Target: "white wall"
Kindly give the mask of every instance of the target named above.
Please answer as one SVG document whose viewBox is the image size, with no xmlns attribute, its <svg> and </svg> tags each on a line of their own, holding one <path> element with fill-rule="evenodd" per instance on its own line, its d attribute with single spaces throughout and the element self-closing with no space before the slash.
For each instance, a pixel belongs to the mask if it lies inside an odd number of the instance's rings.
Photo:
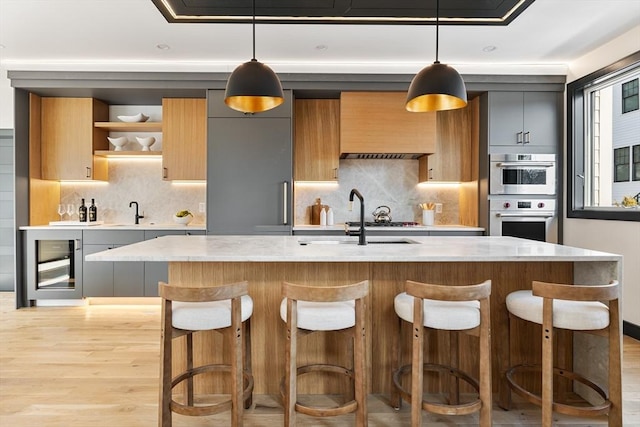
<svg viewBox="0 0 640 427">
<path fill-rule="evenodd" d="M 13 104 L 14 100 L 13 89 L 10 84 L 10 81 L 7 77 L 7 71 L 4 67 L 0 67 L 0 129 L 14 129 L 14 115 Z"/>
<path fill-rule="evenodd" d="M 640 222 L 600 220 L 574 219 L 565 218 L 563 238 L 566 245 L 620 254 L 624 256 L 623 268 L 623 319 L 636 325 L 640 325 L 640 311 L 638 307 L 640 303 Z M 569 65 L 567 81 L 571 82 L 619 60 L 637 51 L 640 46 L 640 25 L 610 42 L 598 48 Z"/>
</svg>

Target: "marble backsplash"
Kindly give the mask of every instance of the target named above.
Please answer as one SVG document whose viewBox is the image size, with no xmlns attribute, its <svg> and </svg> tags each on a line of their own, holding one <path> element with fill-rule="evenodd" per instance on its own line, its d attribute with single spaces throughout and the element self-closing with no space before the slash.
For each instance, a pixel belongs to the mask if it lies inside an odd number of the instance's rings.
<svg viewBox="0 0 640 427">
<path fill-rule="evenodd" d="M 423 214 L 418 204 L 428 202 L 443 203 L 443 213 L 435 215 L 435 225 L 459 224 L 458 205 L 459 186 L 455 184 L 418 184 L 418 162 L 414 160 L 340 160 L 340 180 L 338 184 L 296 184 L 294 189 L 295 205 L 295 225 L 311 224 L 310 207 L 320 197 L 323 204 L 331 206 L 335 222 L 359 221 L 359 206 L 356 198 L 352 212 L 348 212 L 348 197 L 352 188 L 357 188 L 365 197 L 365 221 L 373 220 L 372 212 L 380 205 L 390 206 L 393 221 L 413 221 L 421 223 Z M 98 220 L 108 223 L 133 224 L 135 209 L 128 206 L 131 201 L 138 201 L 140 213 L 145 212 L 141 223 L 171 224 L 174 213 L 187 208 L 194 214 L 193 224 L 206 224 L 206 214 L 198 211 L 200 204 L 206 202 L 206 183 L 176 183 L 162 180 L 162 159 L 111 159 L 109 161 L 109 182 L 61 182 L 61 204 L 76 204 L 76 213 L 82 197 L 88 204 L 93 197 L 98 208 Z"/>
<path fill-rule="evenodd" d="M 109 159 L 109 183 L 90 182 L 84 183 L 61 182 L 61 204 L 74 203 L 78 207 L 83 197 L 88 204 L 94 197 L 98 210 L 98 220 L 107 223 L 134 224 L 135 207 L 128 207 L 131 201 L 138 201 L 140 214 L 146 217 L 140 220 L 141 223 L 169 224 L 173 222 L 173 216 L 177 211 L 187 209 L 195 215 L 192 224 L 205 224 L 207 214 L 199 212 L 199 205 L 206 202 L 206 183 L 176 183 L 162 180 L 162 159 L 113 159 Z M 77 221 L 77 214 L 72 218 Z M 69 218 L 65 214 L 65 220 Z"/>
<path fill-rule="evenodd" d="M 422 222 L 422 211 L 418 204 L 431 202 L 443 204 L 443 212 L 435 215 L 435 225 L 459 225 L 459 184 L 418 184 L 418 160 L 358 160 L 347 159 L 339 161 L 339 183 L 335 185 L 327 184 L 295 184 L 295 225 L 311 224 L 310 206 L 315 203 L 316 198 L 321 198 L 322 204 L 329 205 L 333 210 L 335 223 L 341 223 L 348 221 L 359 221 L 359 206 L 356 198 L 352 211 L 348 212 L 348 197 L 352 188 L 357 188 L 365 199 L 365 221 L 373 221 L 372 212 L 380 205 L 390 206 L 392 221 L 409 221 Z"/>
</svg>

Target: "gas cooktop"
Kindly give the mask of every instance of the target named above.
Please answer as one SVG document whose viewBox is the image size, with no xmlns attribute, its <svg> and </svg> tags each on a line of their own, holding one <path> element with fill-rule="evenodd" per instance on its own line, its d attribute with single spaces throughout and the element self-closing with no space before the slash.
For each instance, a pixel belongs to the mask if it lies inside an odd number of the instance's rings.
<svg viewBox="0 0 640 427">
<path fill-rule="evenodd" d="M 365 221 L 365 227 L 411 227 L 420 225 L 416 222 L 403 222 L 399 221 L 383 222 L 373 222 Z M 360 222 L 346 222 L 347 227 L 360 227 Z"/>
</svg>

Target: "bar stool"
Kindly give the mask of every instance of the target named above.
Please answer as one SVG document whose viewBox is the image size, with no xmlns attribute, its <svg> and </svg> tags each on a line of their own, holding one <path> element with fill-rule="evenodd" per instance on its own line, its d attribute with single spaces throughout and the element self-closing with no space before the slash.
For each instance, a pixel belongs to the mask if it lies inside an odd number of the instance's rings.
<svg viewBox="0 0 640 427">
<path fill-rule="evenodd" d="M 490 304 L 491 280 L 479 284 L 463 286 L 438 285 L 407 281 L 405 285 L 405 292 L 395 296 L 394 307 L 399 319 L 412 323 L 412 364 L 401 366 L 394 370 L 391 401 L 392 405 L 399 409 L 401 405 L 401 398 L 411 403 L 411 414 L 412 426 L 417 427 L 422 425 L 422 410 L 445 415 L 464 415 L 480 411 L 480 426 L 487 427 L 492 425 L 491 347 L 490 330 Z M 450 366 L 424 362 L 424 328 L 450 331 Z M 479 336 L 479 382 L 457 367 L 459 350 L 456 332 L 464 332 Z M 429 402 L 423 399 L 423 379 L 424 371 L 434 371 L 450 375 L 448 404 Z M 479 398 L 471 402 L 460 404 L 458 390 L 459 378 L 471 385 L 479 394 Z M 397 359 L 394 366 L 399 366 L 402 360 L 401 346 L 396 338 L 394 354 Z M 411 374 L 411 392 L 405 390 L 401 383 L 402 375 Z"/>
<path fill-rule="evenodd" d="M 212 415 L 231 408 L 231 426 L 242 426 L 243 403 L 248 407 L 251 403 L 253 387 L 253 377 L 251 372 L 250 319 L 253 309 L 253 302 L 248 293 L 248 282 L 238 283 L 213 287 L 196 288 L 171 286 L 163 282 L 159 282 L 159 294 L 162 298 L 162 334 L 160 376 L 159 427 L 168 427 L 172 426 L 172 412 L 192 416 Z M 231 354 L 231 364 L 211 364 L 193 367 L 193 332 L 212 330 L 223 334 L 232 347 L 228 350 Z M 229 372 L 231 376 L 231 397 L 227 400 L 208 405 L 195 405 L 194 400 L 193 377 L 208 372 Z M 172 339 L 186 335 L 186 370 L 172 378 Z M 173 400 L 172 389 L 186 380 L 184 403 Z"/>
<path fill-rule="evenodd" d="M 285 355 L 286 371 L 282 386 L 282 392 L 285 410 L 285 426 L 295 426 L 296 412 L 318 417 L 327 417 L 356 412 L 356 425 L 360 427 L 367 426 L 367 414 L 366 399 L 367 395 L 365 339 L 365 304 L 364 299 L 368 294 L 369 282 L 365 280 L 355 284 L 331 287 L 325 286 L 306 286 L 283 282 L 282 287 L 283 299 L 280 308 L 280 316 L 287 324 L 287 345 Z M 352 359 L 352 368 L 328 364 L 311 364 L 297 367 L 297 344 L 298 334 L 303 335 L 322 331 L 341 331 L 347 335 Z M 318 371 L 345 375 L 353 381 L 354 390 L 348 394 L 352 399 L 336 407 L 320 407 L 304 405 L 297 400 L 297 376 Z"/>
<path fill-rule="evenodd" d="M 622 421 L 620 321 L 619 316 L 619 286 L 617 280 L 607 285 L 593 286 L 569 285 L 534 281 L 531 290 L 516 291 L 509 294 L 506 299 L 507 310 L 510 314 L 510 324 L 513 316 L 542 325 L 542 365 L 529 365 L 523 364 L 510 367 L 509 346 L 502 364 L 507 367 L 504 380 L 508 383 L 508 387 L 529 402 L 542 407 L 542 426 L 548 427 L 552 426 L 552 417 L 553 411 L 567 415 L 578 416 L 599 416 L 609 413 L 609 426 L 622 426 Z M 554 368 L 554 346 L 553 342 L 554 328 L 608 336 L 609 370 L 609 398 L 601 387 L 581 375 L 564 369 Z M 555 374 L 583 384 L 601 396 L 604 402 L 590 406 L 579 406 L 554 402 L 553 378 Z M 535 395 L 518 384 L 514 379 L 516 372 L 542 372 L 542 396 Z M 505 387 L 507 396 L 502 396 L 500 405 L 506 409 L 510 408 L 510 391 Z M 609 301 L 608 306 L 599 301 Z"/>
</svg>

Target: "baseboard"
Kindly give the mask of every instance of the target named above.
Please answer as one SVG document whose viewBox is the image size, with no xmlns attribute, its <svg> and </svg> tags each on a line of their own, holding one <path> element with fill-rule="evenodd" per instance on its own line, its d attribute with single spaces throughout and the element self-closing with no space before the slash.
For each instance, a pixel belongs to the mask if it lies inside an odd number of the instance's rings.
<svg viewBox="0 0 640 427">
<path fill-rule="evenodd" d="M 631 337 L 637 340 L 640 340 L 640 326 L 634 324 L 626 321 L 623 321 L 623 334 Z"/>
</svg>

